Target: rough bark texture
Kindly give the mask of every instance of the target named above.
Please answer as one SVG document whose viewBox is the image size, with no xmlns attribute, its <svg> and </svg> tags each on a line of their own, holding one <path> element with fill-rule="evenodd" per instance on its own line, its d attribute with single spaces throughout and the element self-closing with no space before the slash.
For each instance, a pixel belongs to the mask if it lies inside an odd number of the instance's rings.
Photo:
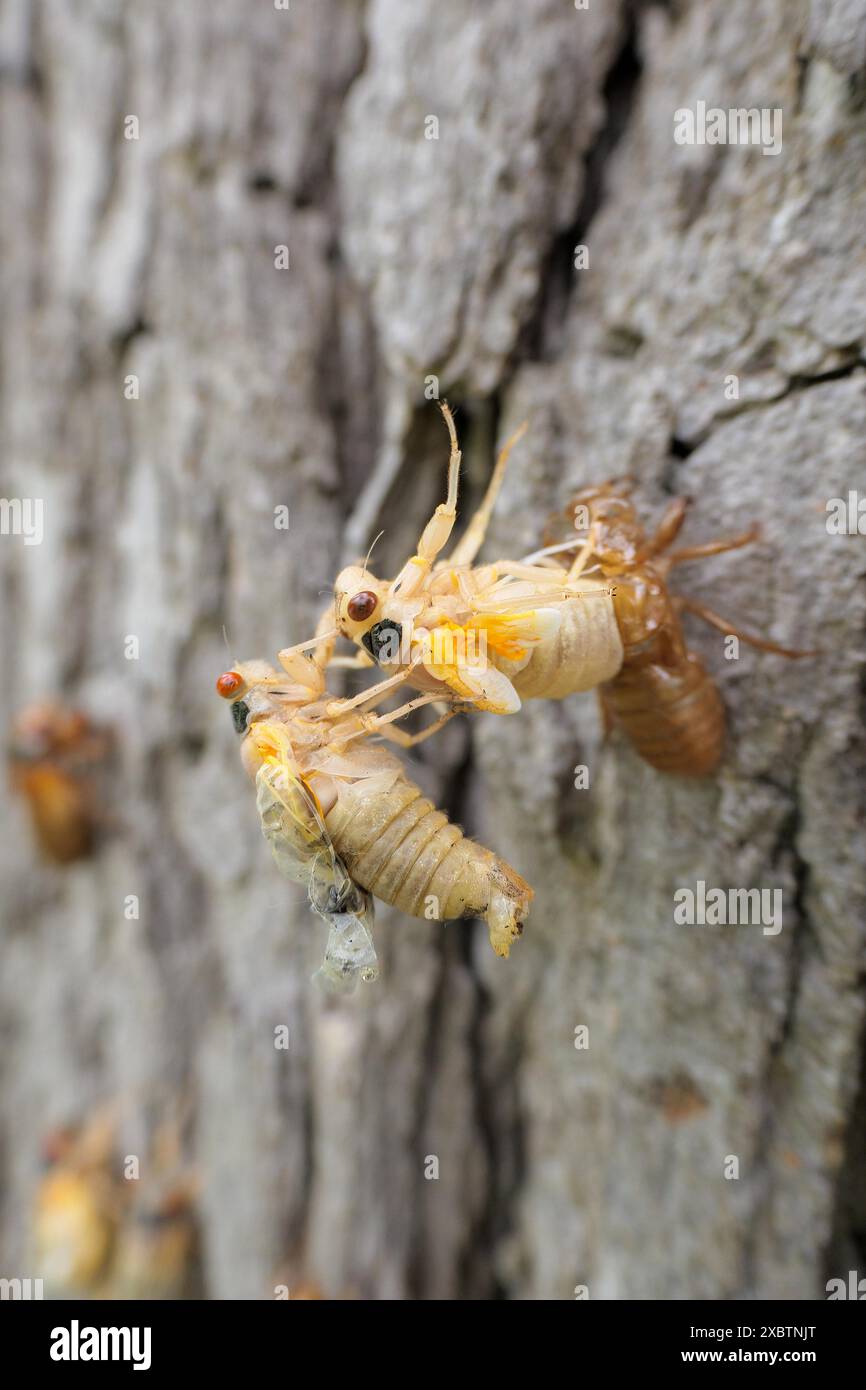
<svg viewBox="0 0 866 1390">
<path fill-rule="evenodd" d="M 52 4 L 7 0 L 1 5 L 3 495 L 44 498 L 44 543 L 3 535 L 3 713 L 57 691 L 115 725 L 121 745 L 100 855 L 63 872 L 38 866 L 20 805 L 3 835 L 3 1272 L 23 1272 L 40 1137 L 47 1126 L 119 1096 L 130 1134 L 153 1099 L 182 1090 L 192 1098 L 209 1296 L 271 1297 L 277 1270 L 365 1297 L 569 1298 L 584 1284 L 591 1298 L 811 1297 L 866 1257 L 861 1070 L 864 953 L 863 537 L 827 535 L 825 501 L 866 487 L 866 258 L 866 5 L 853 0 L 708 0 L 664 5 L 556 0 L 292 0 L 288 10 L 222 1 Z M 721 775 L 699 785 L 655 775 L 616 737 L 604 747 L 591 697 L 451 726 L 425 751 L 420 777 L 453 815 L 511 861 L 538 889 L 527 933 L 507 964 L 494 959 L 478 926 L 421 924 L 378 911 L 381 980 L 344 1003 L 323 1002 L 308 983 L 324 940 L 304 901 L 272 869 L 214 679 L 228 658 L 266 655 L 309 634 L 330 579 L 384 527 L 375 567 L 394 573 L 442 491 L 446 444 L 429 377 L 459 410 L 467 461 L 466 510 L 480 494 L 498 439 L 530 415 L 485 554 L 525 554 L 574 485 L 631 472 L 650 520 L 673 492 L 695 499 L 686 537 L 699 540 L 761 522 L 762 543 L 681 572 L 682 589 L 775 640 L 821 652 L 797 665 L 744 648 L 732 662 L 710 628 L 688 628 L 723 690 L 731 732 Z M 782 888 L 784 930 L 674 926 L 673 893 L 702 879 L 710 886 Z M 675 144 L 673 112 L 696 104 L 782 108 L 783 150 Z M 140 896 L 141 920 L 124 920 L 126 895 Z M 274 1026 L 289 1024 L 290 1050 L 274 1049 Z M 574 790 L 574 765 L 589 766 L 590 790 Z M 273 526 L 277 505 L 290 506 L 289 532 Z M 575 246 L 589 247 L 589 268 L 573 269 Z M 128 634 L 140 638 L 140 660 L 123 656 Z M 123 138 L 126 116 L 138 116 L 140 139 Z"/>
</svg>

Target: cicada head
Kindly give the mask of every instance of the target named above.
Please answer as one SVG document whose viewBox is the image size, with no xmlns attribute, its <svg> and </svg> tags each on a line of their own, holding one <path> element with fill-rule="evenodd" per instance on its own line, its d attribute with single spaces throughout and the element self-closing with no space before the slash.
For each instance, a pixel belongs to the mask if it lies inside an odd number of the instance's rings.
<svg viewBox="0 0 866 1390">
<path fill-rule="evenodd" d="M 334 588 L 337 626 L 343 635 L 358 643 L 383 616 L 383 606 L 388 587 L 386 583 L 378 579 L 360 566 L 348 566 L 338 576 Z"/>
<path fill-rule="evenodd" d="M 560 563 L 567 565 L 571 562 L 563 544 L 574 536 L 574 556 L 588 542 L 592 547 L 592 563 L 598 564 L 605 575 L 616 575 L 635 566 L 643 540 L 643 533 L 630 497 L 632 485 L 630 479 L 619 479 L 597 486 L 586 487 L 575 494 L 564 511 L 550 517 L 543 533 L 545 546 L 559 546 L 561 554 Z"/>
<path fill-rule="evenodd" d="M 221 697 L 230 702 L 233 725 L 239 736 L 243 737 L 242 760 L 247 771 L 254 777 L 262 760 L 246 737 L 259 721 L 289 721 L 310 699 L 310 688 L 293 684 L 264 661 L 252 660 L 236 664 L 217 679 L 216 688 Z"/>
</svg>

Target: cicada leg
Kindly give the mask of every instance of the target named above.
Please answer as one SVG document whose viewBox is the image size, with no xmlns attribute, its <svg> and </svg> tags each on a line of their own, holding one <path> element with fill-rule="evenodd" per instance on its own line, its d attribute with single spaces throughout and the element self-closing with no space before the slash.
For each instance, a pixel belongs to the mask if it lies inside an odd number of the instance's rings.
<svg viewBox="0 0 866 1390">
<path fill-rule="evenodd" d="M 447 496 L 444 504 L 439 504 L 419 539 L 416 552 L 404 566 L 390 586 L 390 593 L 405 598 L 412 598 L 422 589 L 435 561 L 448 543 L 455 523 L 459 477 L 462 456 L 459 448 L 453 417 L 447 403 L 442 402 L 440 406 L 448 428 L 451 441 L 451 451 L 449 460 Z"/>
<path fill-rule="evenodd" d="M 467 529 L 447 563 L 455 565 L 471 565 L 483 545 L 495 503 L 503 481 L 505 470 L 511 451 L 523 436 L 528 428 L 528 421 L 524 421 L 508 439 L 499 454 L 484 497 L 481 504 L 469 522 Z"/>
<path fill-rule="evenodd" d="M 682 528 L 689 502 L 683 497 L 676 497 L 669 503 L 655 532 L 641 553 L 641 560 L 645 560 L 667 550 Z M 669 563 L 674 562 L 673 557 L 669 557 Z"/>
<path fill-rule="evenodd" d="M 438 694 L 431 697 L 424 696 L 409 702 L 396 711 L 386 715 L 376 717 L 370 724 L 371 731 L 380 733 L 383 737 L 405 749 L 409 749 L 420 745 L 443 727 L 460 711 L 455 707 L 450 708 L 431 724 L 415 734 L 410 734 L 403 730 L 392 727 L 392 722 L 404 717 L 415 709 L 429 703 L 442 703 Z"/>
<path fill-rule="evenodd" d="M 366 704 L 379 702 L 389 692 L 408 680 L 412 672 L 420 661 L 416 659 L 394 675 L 378 683 L 350 699 L 339 699 L 331 701 L 326 707 L 326 712 L 329 718 L 338 719 Z"/>
<path fill-rule="evenodd" d="M 677 596 L 672 600 L 677 609 L 690 612 L 726 635 L 734 636 L 756 649 L 780 655 L 789 659 L 798 659 L 804 657 L 818 655 L 815 651 L 787 648 L 739 629 L 731 622 L 704 605 L 693 600 Z"/>
<path fill-rule="evenodd" d="M 755 524 L 747 531 L 735 537 L 723 538 L 695 546 L 682 548 L 665 556 L 665 564 L 670 567 L 689 561 L 726 553 L 747 546 L 760 538 L 761 532 L 759 524 Z"/>
</svg>

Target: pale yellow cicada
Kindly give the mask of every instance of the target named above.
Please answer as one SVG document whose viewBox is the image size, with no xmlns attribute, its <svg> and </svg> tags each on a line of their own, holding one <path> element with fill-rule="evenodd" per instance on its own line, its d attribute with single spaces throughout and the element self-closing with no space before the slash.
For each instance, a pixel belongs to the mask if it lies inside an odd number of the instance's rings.
<svg viewBox="0 0 866 1390">
<path fill-rule="evenodd" d="M 307 887 L 311 908 L 330 925 L 323 963 L 316 975 L 326 987 L 344 991 L 353 989 L 359 977 L 367 982 L 377 977 L 376 955 L 371 933 L 374 915 L 373 896 L 354 881 L 335 848 L 316 796 L 297 769 L 287 728 L 276 723 L 266 722 L 254 725 L 253 736 L 263 760 L 256 775 L 256 803 L 263 833 L 282 875 Z"/>
<path fill-rule="evenodd" d="M 498 956 L 507 957 L 528 912 L 533 890 L 506 862 L 469 838 L 423 795 L 391 751 L 371 740 L 376 735 L 406 747 L 424 739 L 451 715 L 450 709 L 418 735 L 393 728 L 395 719 L 438 698 L 427 694 L 386 715 L 360 709 L 367 696 L 342 701 L 326 693 L 320 659 L 297 654 L 287 662 L 286 677 L 263 662 L 245 662 L 218 678 L 217 692 L 232 703 L 233 722 L 242 739 L 241 758 L 256 783 L 260 824 L 279 868 L 288 878 L 307 887 L 312 909 L 330 925 L 329 938 L 319 980 L 328 987 L 345 990 L 376 975 L 376 957 L 371 935 L 374 896 L 414 917 L 433 921 L 482 916 L 488 924 L 491 944 Z"/>
</svg>

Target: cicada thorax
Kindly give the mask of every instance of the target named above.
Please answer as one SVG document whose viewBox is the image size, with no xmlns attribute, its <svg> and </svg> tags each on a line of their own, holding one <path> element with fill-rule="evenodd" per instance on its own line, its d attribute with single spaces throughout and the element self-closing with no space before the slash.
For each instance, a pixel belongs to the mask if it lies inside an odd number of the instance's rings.
<svg viewBox="0 0 866 1390">
<path fill-rule="evenodd" d="M 562 599 L 555 584 L 544 590 L 524 582 L 515 583 L 504 593 L 501 612 L 475 611 L 474 599 L 483 598 L 500 577 L 500 566 L 492 564 L 471 569 L 443 570 L 436 580 L 441 595 L 451 589 L 453 612 L 448 611 L 449 597 L 437 597 L 437 604 L 423 620 L 429 624 L 447 621 L 449 626 L 465 625 L 467 638 L 474 638 L 473 650 L 508 677 L 521 698 L 562 698 L 574 692 L 590 689 L 614 675 L 622 660 L 622 646 L 607 583 L 596 579 L 580 580 L 581 597 Z M 549 610 L 556 613 L 559 626 L 541 639 L 526 640 L 539 610 Z M 514 603 L 514 612 L 509 611 L 509 603 Z"/>
</svg>

